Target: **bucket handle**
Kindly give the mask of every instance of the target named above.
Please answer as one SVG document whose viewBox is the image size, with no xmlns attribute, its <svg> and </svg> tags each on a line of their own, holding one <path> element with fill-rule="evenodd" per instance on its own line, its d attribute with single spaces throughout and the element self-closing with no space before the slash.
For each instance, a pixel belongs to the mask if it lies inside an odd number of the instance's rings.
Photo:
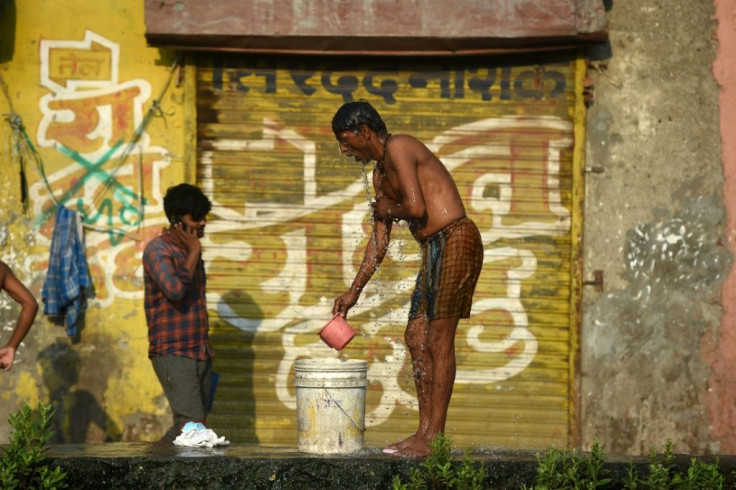
<svg viewBox="0 0 736 490">
<path fill-rule="evenodd" d="M 361 432 L 365 432 L 365 427 L 362 427 L 357 423 L 353 419 L 345 410 L 341 405 L 330 393 L 324 385 L 323 388 L 329 397 L 338 407 L 344 414 Z"/>
</svg>

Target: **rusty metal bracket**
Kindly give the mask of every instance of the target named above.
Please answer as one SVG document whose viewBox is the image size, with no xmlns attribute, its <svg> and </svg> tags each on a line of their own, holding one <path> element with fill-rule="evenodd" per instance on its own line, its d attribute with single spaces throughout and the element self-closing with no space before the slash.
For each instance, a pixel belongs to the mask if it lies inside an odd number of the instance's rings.
<svg viewBox="0 0 736 490">
<path fill-rule="evenodd" d="M 594 286 L 594 290 L 597 292 L 602 292 L 604 284 L 604 274 L 602 270 L 593 271 L 594 280 L 587 280 L 582 283 L 585 286 L 590 286 L 590 285 Z"/>
</svg>

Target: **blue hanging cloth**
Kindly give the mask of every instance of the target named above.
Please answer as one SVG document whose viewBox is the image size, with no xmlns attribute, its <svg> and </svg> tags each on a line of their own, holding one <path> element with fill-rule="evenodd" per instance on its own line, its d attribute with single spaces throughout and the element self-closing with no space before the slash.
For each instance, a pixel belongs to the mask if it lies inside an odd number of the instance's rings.
<svg viewBox="0 0 736 490">
<path fill-rule="evenodd" d="M 44 314 L 52 317 L 63 318 L 67 334 L 71 337 L 77 337 L 79 333 L 78 321 L 83 314 L 86 307 L 86 293 L 91 284 L 85 256 L 85 249 L 83 240 L 81 216 L 76 212 L 59 205 L 56 211 L 55 222 L 50 251 L 49 262 L 46 278 L 43 285 L 42 296 L 44 303 Z"/>
</svg>

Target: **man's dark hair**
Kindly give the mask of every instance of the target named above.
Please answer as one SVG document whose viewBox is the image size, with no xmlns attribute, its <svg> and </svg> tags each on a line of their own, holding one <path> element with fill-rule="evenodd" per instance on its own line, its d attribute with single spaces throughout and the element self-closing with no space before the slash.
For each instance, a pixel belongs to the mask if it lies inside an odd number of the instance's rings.
<svg viewBox="0 0 736 490">
<path fill-rule="evenodd" d="M 357 133 L 361 125 L 365 124 L 369 128 L 374 131 L 380 136 L 385 136 L 388 132 L 385 124 L 380 115 L 372 105 L 365 101 L 356 101 L 346 103 L 340 107 L 333 117 L 332 122 L 332 128 L 335 135 L 343 131 L 348 130 Z"/>
<path fill-rule="evenodd" d="M 194 221 L 198 221 L 204 218 L 210 212 L 212 205 L 208 197 L 197 187 L 190 184 L 183 183 L 178 185 L 168 188 L 165 196 L 163 200 L 164 210 L 166 215 L 170 222 L 173 222 L 175 218 L 189 213 Z"/>
</svg>

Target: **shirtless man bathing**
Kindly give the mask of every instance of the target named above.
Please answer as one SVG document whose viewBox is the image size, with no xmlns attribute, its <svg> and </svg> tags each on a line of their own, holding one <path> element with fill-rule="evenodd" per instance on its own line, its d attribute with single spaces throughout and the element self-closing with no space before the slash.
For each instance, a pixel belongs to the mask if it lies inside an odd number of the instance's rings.
<svg viewBox="0 0 736 490">
<path fill-rule="evenodd" d="M 422 263 L 411 299 L 409 318 L 405 333 L 405 341 L 411 355 L 419 408 L 419 423 L 417 432 L 404 440 L 384 448 L 384 452 L 397 456 L 421 458 L 431 454 L 430 442 L 444 430 L 456 372 L 454 339 L 459 319 L 469 317 L 473 293 L 482 267 L 483 249 L 480 234 L 475 224 L 467 217 L 464 205 L 453 178 L 440 160 L 422 143 L 412 136 L 403 134 L 391 135 L 377 111 L 367 101 L 345 103 L 333 116 L 332 127 L 341 152 L 364 165 L 376 161 L 372 176 L 376 198 L 372 205 L 374 216 L 373 239 L 368 241 L 360 268 L 348 291 L 334 301 L 333 313 L 345 317 L 384 258 L 389 244 L 393 221 L 405 220 L 422 250 Z"/>
</svg>

